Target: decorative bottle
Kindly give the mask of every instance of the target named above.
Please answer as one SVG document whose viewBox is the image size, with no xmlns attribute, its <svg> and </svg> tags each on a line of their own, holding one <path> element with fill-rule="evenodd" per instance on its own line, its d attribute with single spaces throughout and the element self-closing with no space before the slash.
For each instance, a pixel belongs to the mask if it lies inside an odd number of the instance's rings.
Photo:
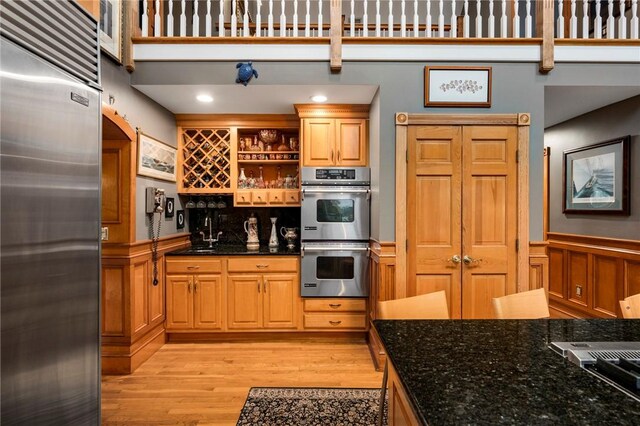
<svg viewBox="0 0 640 426">
<path fill-rule="evenodd" d="M 278 238 L 277 236 L 276 225 L 277 217 L 271 217 L 270 219 L 272 224 L 270 237 L 268 246 L 271 248 L 278 248 L 279 244 Z"/>
<path fill-rule="evenodd" d="M 244 168 L 241 167 L 240 170 L 240 174 L 238 180 L 238 188 L 241 189 L 245 189 L 247 186 L 247 180 L 246 176 L 244 172 Z"/>
</svg>

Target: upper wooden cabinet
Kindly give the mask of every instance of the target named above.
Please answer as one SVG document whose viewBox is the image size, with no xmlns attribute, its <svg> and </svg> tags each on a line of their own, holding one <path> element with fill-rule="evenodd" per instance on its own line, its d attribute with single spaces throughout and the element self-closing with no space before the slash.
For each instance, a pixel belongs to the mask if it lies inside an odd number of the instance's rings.
<svg viewBox="0 0 640 426">
<path fill-rule="evenodd" d="M 298 104 L 295 109 L 301 119 L 302 137 L 302 166 L 366 166 L 368 162 L 368 141 L 369 105 L 332 105 Z"/>
</svg>

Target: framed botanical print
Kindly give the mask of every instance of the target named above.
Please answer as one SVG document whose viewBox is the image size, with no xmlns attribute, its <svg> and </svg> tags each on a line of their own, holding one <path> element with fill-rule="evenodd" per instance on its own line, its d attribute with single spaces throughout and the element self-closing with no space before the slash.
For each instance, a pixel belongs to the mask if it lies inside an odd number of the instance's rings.
<svg viewBox="0 0 640 426">
<path fill-rule="evenodd" d="M 455 66 L 427 66 L 424 70 L 424 107 L 491 107 L 491 67 Z"/>
</svg>

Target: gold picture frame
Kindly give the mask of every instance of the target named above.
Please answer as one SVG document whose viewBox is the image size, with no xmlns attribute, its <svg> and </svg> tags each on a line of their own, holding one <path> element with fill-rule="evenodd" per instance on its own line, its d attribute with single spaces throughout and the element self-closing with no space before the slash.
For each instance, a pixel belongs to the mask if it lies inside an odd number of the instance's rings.
<svg viewBox="0 0 640 426">
<path fill-rule="evenodd" d="M 145 176 L 172 182 L 176 182 L 176 171 L 177 149 L 171 146 L 149 136 L 138 130 L 137 171 L 137 175 Z"/>
</svg>

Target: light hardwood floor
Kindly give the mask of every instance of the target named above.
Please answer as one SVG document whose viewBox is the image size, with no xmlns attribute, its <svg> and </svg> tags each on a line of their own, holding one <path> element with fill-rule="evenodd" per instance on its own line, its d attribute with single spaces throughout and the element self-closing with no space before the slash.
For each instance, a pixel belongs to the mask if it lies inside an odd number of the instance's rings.
<svg viewBox="0 0 640 426">
<path fill-rule="evenodd" d="M 108 425 L 162 425 L 171 424 L 202 425 L 235 425 L 250 387 L 356 387 L 373 388 L 381 386 L 382 373 L 375 371 L 366 344 L 356 342 L 334 343 L 297 342 L 207 343 L 167 343 L 134 373 L 126 376 L 102 376 L 102 423 Z"/>
</svg>

